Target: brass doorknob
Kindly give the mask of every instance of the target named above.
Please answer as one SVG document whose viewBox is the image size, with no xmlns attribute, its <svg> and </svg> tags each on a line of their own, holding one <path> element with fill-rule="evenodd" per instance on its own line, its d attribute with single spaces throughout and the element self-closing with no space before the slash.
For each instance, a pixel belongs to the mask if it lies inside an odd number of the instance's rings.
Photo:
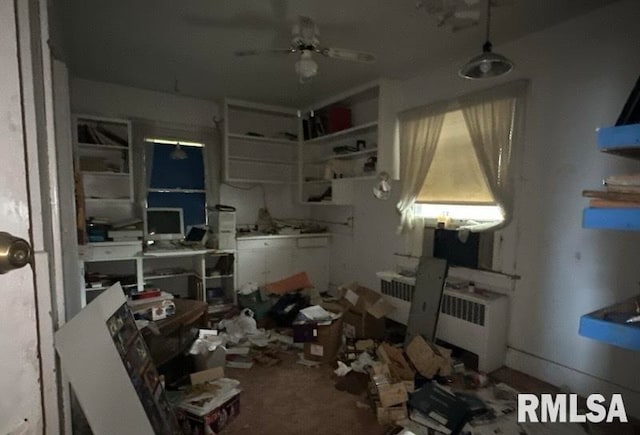
<svg viewBox="0 0 640 435">
<path fill-rule="evenodd" d="M 13 236 L 6 232 L 0 232 L 0 274 L 3 274 L 15 269 L 23 267 L 30 262 L 32 253 L 30 245 L 26 240 Z"/>
</svg>

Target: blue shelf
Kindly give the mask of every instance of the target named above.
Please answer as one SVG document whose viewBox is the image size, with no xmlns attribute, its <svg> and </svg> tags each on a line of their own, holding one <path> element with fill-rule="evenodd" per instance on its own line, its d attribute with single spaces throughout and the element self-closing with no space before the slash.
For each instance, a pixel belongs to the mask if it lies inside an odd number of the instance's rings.
<svg viewBox="0 0 640 435">
<path fill-rule="evenodd" d="M 587 208 L 583 210 L 582 228 L 597 229 L 606 229 L 619 230 L 636 231 L 640 230 L 640 208 Z"/>
<path fill-rule="evenodd" d="M 626 300 L 621 303 L 610 306 L 586 315 L 580 317 L 579 335 L 624 348 L 639 351 L 640 349 L 640 323 L 625 323 L 625 319 L 636 314 L 636 303 L 640 298 L 640 296 Z"/>
<path fill-rule="evenodd" d="M 597 132 L 597 142 L 599 150 L 610 153 L 618 154 L 636 158 L 640 157 L 640 124 L 627 125 L 599 128 Z"/>
</svg>

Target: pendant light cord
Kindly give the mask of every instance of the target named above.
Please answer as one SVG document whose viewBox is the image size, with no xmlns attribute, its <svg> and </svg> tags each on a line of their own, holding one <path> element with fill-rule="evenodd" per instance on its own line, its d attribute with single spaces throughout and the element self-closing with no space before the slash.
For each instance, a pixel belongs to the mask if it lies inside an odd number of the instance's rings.
<svg viewBox="0 0 640 435">
<path fill-rule="evenodd" d="M 487 10 L 486 29 L 486 41 L 489 41 L 490 30 L 491 12 L 491 0 L 487 0 Z"/>
</svg>

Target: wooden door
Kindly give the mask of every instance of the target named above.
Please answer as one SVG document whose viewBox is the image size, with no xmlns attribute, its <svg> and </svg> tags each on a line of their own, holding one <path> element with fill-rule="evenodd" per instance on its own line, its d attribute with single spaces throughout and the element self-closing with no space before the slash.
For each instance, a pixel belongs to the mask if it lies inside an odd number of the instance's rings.
<svg viewBox="0 0 640 435">
<path fill-rule="evenodd" d="M 0 433 L 43 433 L 44 424 L 42 378 L 36 306 L 35 272 L 29 265 L 0 275 L 0 289 L 2 296 L 0 307 L 0 383 L 4 392 L 0 401 Z M 17 15 L 16 4 L 12 1 L 2 1 L 0 5 L 0 114 L 0 152 L 2 156 L 0 167 L 0 230 L 25 240 L 33 246 L 31 235 L 32 219 L 42 219 L 30 214 L 29 190 L 40 186 L 28 186 L 27 173 L 26 140 L 23 117 L 24 112 L 18 51 Z"/>
</svg>

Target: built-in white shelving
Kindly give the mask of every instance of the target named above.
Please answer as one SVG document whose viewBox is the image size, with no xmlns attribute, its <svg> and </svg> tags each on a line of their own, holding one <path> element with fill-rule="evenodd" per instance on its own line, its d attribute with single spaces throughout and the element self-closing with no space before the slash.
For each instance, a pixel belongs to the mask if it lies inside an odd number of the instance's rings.
<svg viewBox="0 0 640 435">
<path fill-rule="evenodd" d="M 296 182 L 297 173 L 299 136 L 300 128 L 296 109 L 229 99 L 224 100 L 224 143 L 223 174 L 225 182 L 276 184 L 287 184 Z"/>
</svg>

